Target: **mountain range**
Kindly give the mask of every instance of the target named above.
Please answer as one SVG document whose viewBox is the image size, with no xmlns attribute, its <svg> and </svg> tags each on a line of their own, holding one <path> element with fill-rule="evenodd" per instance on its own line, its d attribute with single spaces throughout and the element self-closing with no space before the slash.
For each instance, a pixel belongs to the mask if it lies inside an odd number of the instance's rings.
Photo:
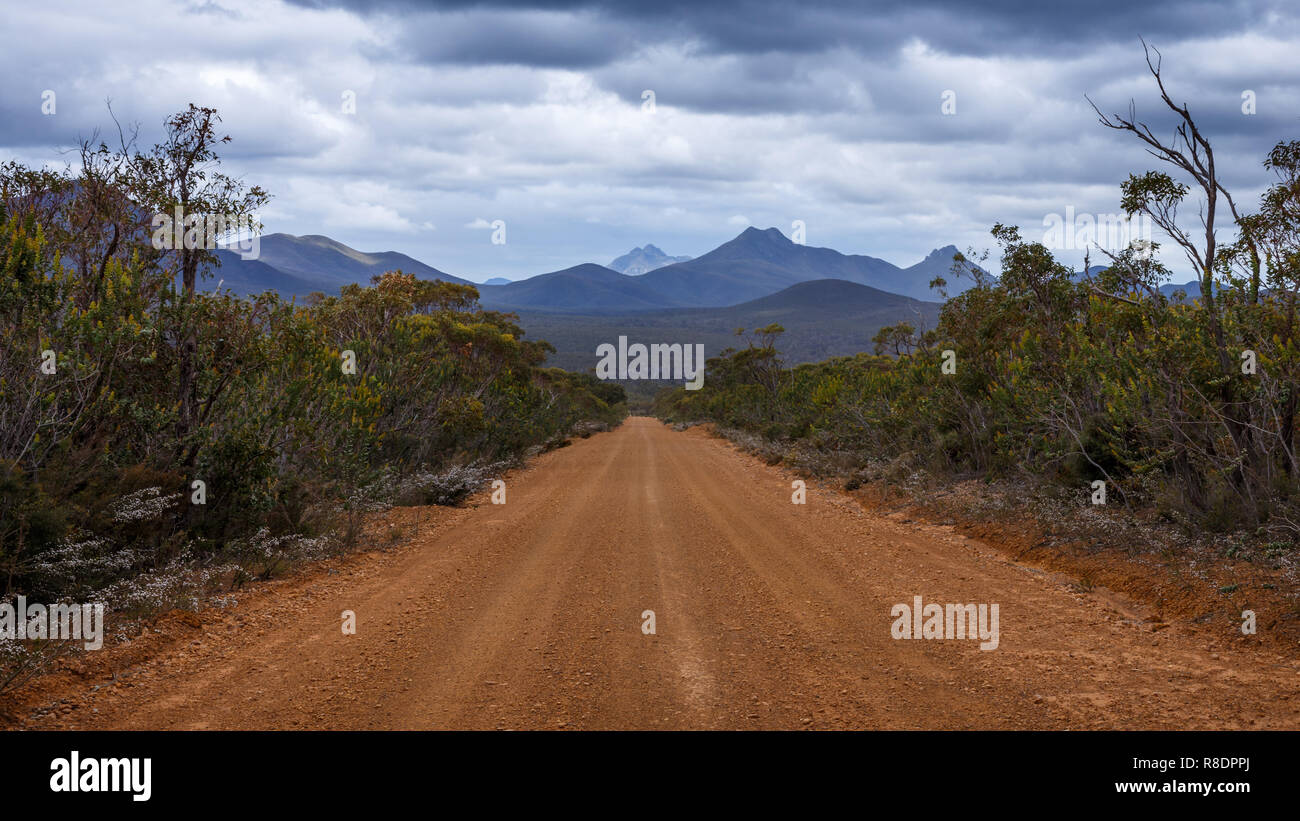
<svg viewBox="0 0 1300 821">
<path fill-rule="evenodd" d="M 762 230 L 750 227 L 736 237 L 700 257 L 658 267 L 643 274 L 630 276 L 606 267 L 588 263 L 499 286 L 480 285 L 481 303 L 494 309 L 593 312 L 732 306 L 772 294 L 798 283 L 820 279 L 845 280 L 886 292 L 919 299 L 935 298 L 928 285 L 935 277 L 949 275 L 957 249 L 952 245 L 932 251 L 924 260 L 906 268 L 870 256 L 846 255 L 832 249 L 795 244 L 776 228 Z M 951 293 L 961 292 L 963 283 L 951 282 Z"/>
<path fill-rule="evenodd" d="M 544 338 L 557 348 L 552 364 L 583 371 L 594 365 L 596 345 L 640 333 L 649 341 L 702 343 L 710 356 L 737 342 L 734 329 L 761 327 L 778 321 L 787 330 L 780 347 L 791 364 L 872 350 L 871 338 L 881 326 L 907 320 L 917 327 L 934 327 L 940 308 L 928 286 L 932 278 L 949 275 L 956 247 L 938 248 L 917 264 L 902 268 L 881 259 L 795 243 L 776 229 L 750 228 L 700 257 L 671 257 L 652 244 L 637 248 L 606 266 L 585 263 L 515 281 L 497 277 L 477 286 L 483 307 L 516 313 L 530 338 Z M 219 250 L 220 267 L 211 273 L 204 287 L 219 285 L 245 295 L 273 289 L 285 297 L 304 297 L 313 292 L 336 293 L 346 283 L 366 283 L 376 274 L 399 269 L 424 279 L 473 284 L 396 251 L 364 253 L 325 236 L 275 233 L 261 238 L 258 259 L 244 259 L 232 250 Z M 951 282 L 950 292 L 960 292 L 963 282 Z"/>
<path fill-rule="evenodd" d="M 796 244 L 775 228 L 763 230 L 750 227 L 732 240 L 693 260 L 656 269 L 640 278 L 645 288 L 683 305 L 702 306 L 724 306 L 759 298 L 800 282 L 818 279 L 842 279 L 892 293 L 923 299 L 932 296 L 928 286 L 934 275 L 949 272 L 956 249 L 951 246 L 933 251 L 924 261 L 908 268 L 901 268 L 883 260 L 867 256 L 846 255 L 832 249 Z"/>
<path fill-rule="evenodd" d="M 587 263 L 514 281 L 496 277 L 476 286 L 486 307 L 559 311 L 620 311 L 686 307 L 726 307 L 772 294 L 796 283 L 818 279 L 839 279 L 918 299 L 934 298 L 928 284 L 934 277 L 949 273 L 956 248 L 950 245 L 933 251 L 922 261 L 904 268 L 880 259 L 794 243 L 776 228 L 747 230 L 698 258 L 669 256 L 652 244 L 637 248 L 606 266 Z M 211 272 L 210 280 L 244 295 L 272 289 L 284 296 L 305 296 L 314 291 L 336 293 L 343 284 L 368 282 L 373 275 L 396 269 L 427 279 L 474 284 L 395 251 L 361 252 L 326 236 L 276 233 L 261 237 L 257 259 L 244 259 L 232 249 L 218 251 L 221 267 Z"/>
<path fill-rule="evenodd" d="M 780 348 L 791 364 L 872 350 L 871 338 L 881 326 L 907 321 L 919 328 L 935 327 L 940 307 L 929 285 L 937 276 L 948 280 L 948 293 L 960 293 L 969 283 L 951 276 L 955 246 L 938 247 L 915 265 L 901 267 L 877 258 L 795 243 L 775 228 L 750 228 L 700 257 L 670 256 L 652 244 L 636 248 L 605 266 L 587 263 L 514 281 L 498 276 L 476 285 L 484 308 L 514 312 L 530 337 L 546 339 L 558 349 L 550 361 L 557 366 L 584 371 L 594 365 L 596 345 L 640 333 L 650 341 L 703 343 L 708 356 L 736 343 L 734 329 L 761 327 L 778 321 L 786 330 Z M 322 235 L 296 236 L 278 233 L 261 237 L 258 259 L 245 259 L 232 250 L 218 250 L 219 268 L 210 272 L 204 287 L 225 287 L 245 296 L 272 289 L 285 297 L 303 297 L 314 292 L 335 293 L 346 283 L 364 284 L 385 271 L 400 270 L 427 279 L 474 285 L 397 251 L 365 253 Z M 1194 281 L 1184 285 L 1166 284 L 1159 289 L 1169 296 L 1181 289 L 1193 300 L 1200 292 Z"/>
</svg>

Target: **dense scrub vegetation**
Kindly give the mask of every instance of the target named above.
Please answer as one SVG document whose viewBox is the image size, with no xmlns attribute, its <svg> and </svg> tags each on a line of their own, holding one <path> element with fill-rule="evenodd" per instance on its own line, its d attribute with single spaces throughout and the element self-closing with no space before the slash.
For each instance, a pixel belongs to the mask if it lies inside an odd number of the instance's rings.
<svg viewBox="0 0 1300 821">
<path fill-rule="evenodd" d="M 367 510 L 394 502 L 453 502 L 484 484 L 530 449 L 555 444 L 576 428 L 617 424 L 624 411 L 622 390 L 589 377 L 542 367 L 549 345 L 524 339 L 512 316 L 478 309 L 476 289 L 393 272 L 297 306 L 268 293 L 251 300 L 199 287 L 214 258 L 211 248 L 158 249 L 151 240 L 152 214 L 248 212 L 266 196 L 217 173 L 215 112 L 194 107 L 168 121 L 168 141 L 148 152 L 84 144 L 75 174 L 6 165 L 0 172 L 0 594 L 37 601 L 103 601 L 111 610 L 144 613 L 191 604 L 201 595 L 346 546 Z M 7 648 L 21 663 L 23 646 Z"/>
<path fill-rule="evenodd" d="M 1214 173 L 1213 153 L 1185 106 L 1173 105 L 1160 82 L 1161 98 L 1179 117 L 1176 142 L 1162 145 L 1140 122 L 1102 116 L 1102 124 L 1137 135 L 1191 187 L 1158 170 L 1130 177 L 1122 187 L 1123 210 L 1148 216 L 1199 274 L 1200 290 L 1185 300 L 1168 300 L 1157 287 L 1169 278 L 1160 244 L 1134 246 L 1111 255 L 1107 269 L 1090 277 L 1077 274 L 1013 227 L 994 227 L 1002 269 L 995 279 L 958 255 L 953 272 L 974 278 L 974 287 L 946 301 L 936 328 L 920 331 L 903 325 L 881 331 L 875 352 L 785 369 L 778 354 L 779 327 L 762 328 L 746 346 L 708 361 L 703 390 L 667 390 L 656 399 L 656 412 L 670 421 L 711 421 L 780 443 L 872 459 L 891 459 L 951 476 L 1020 477 L 1029 485 L 1077 489 L 1080 505 L 1089 502 L 1093 480 L 1105 481 L 1109 503 L 1146 507 L 1198 530 L 1246 529 L 1280 544 L 1300 537 L 1300 472 L 1295 445 L 1300 386 L 1297 296 L 1300 291 L 1300 142 L 1279 142 L 1263 164 L 1275 176 L 1254 214 L 1242 213 Z M 1201 226 L 1184 230 L 1176 211 L 1192 189 L 1198 189 Z M 1229 215 L 1237 239 L 1223 246 L 1216 234 L 1216 212 Z M 945 351 L 955 369 L 944 373 Z"/>
<path fill-rule="evenodd" d="M 1293 311 L 1286 301 L 1267 293 L 1254 304 L 1229 287 L 1217 293 L 1226 344 L 1233 352 L 1231 368 L 1220 368 L 1212 338 L 1205 333 L 1203 303 L 1169 300 L 1150 287 L 1160 266 L 1127 252 L 1100 277 L 1077 279 L 1040 244 L 1025 242 L 1014 228 L 997 228 L 1003 250 L 1001 279 L 981 277 L 975 287 L 946 302 L 938 326 L 921 334 L 902 329 L 901 355 L 863 354 L 786 369 L 778 353 L 780 327 L 765 328 L 745 347 L 708 361 L 702 390 L 671 389 L 656 398 L 656 412 L 670 421 L 711 421 L 785 443 L 801 442 L 824 451 L 855 452 L 874 459 L 893 458 L 946 475 L 1018 476 L 1079 488 L 1080 502 L 1088 500 L 1093 479 L 1106 481 L 1110 503 L 1155 504 L 1199 527 L 1266 525 L 1293 533 L 1300 526 L 1295 469 L 1295 393 L 1300 387 Z M 1258 359 L 1256 374 L 1242 374 L 1238 353 L 1250 348 Z M 952 351 L 955 373 L 943 373 L 944 351 Z"/>
</svg>

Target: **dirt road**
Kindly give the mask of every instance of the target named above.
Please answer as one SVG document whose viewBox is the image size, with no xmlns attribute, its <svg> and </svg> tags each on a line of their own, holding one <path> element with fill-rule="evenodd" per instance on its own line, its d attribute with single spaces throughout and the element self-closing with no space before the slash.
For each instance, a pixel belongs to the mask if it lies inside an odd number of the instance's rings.
<svg viewBox="0 0 1300 821">
<path fill-rule="evenodd" d="M 944 527 L 904 522 L 868 512 L 841 492 L 809 486 L 806 505 L 791 504 L 791 477 L 695 430 L 677 434 L 652 419 L 632 418 L 619 429 L 547 454 L 509 478 L 506 505 L 481 503 L 425 525 L 407 548 L 297 580 L 205 622 L 193 637 L 130 669 L 36 725 L 88 728 L 1231 728 L 1300 727 L 1300 664 L 1181 623 L 1160 631 Z M 972 640 L 895 640 L 890 609 L 919 595 L 927 602 L 999 604 L 999 647 L 985 652 Z M 344 609 L 356 613 L 357 633 L 345 636 L 339 624 Z M 655 634 L 643 633 L 643 611 L 655 611 Z"/>
</svg>

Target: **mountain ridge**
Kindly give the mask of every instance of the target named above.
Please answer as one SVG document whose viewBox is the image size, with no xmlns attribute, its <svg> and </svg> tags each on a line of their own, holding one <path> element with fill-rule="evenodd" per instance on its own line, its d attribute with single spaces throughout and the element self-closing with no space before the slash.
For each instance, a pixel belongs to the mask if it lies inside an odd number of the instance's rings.
<svg viewBox="0 0 1300 821">
<path fill-rule="evenodd" d="M 637 279 L 593 263 L 584 263 L 568 268 L 539 275 L 505 285 L 478 285 L 481 304 L 492 309 L 577 310 L 621 311 L 679 307 L 680 303 L 665 300 L 641 287 Z"/>
<path fill-rule="evenodd" d="M 373 276 L 392 270 L 401 270 L 422 279 L 436 279 L 459 284 L 475 284 L 444 272 L 397 251 L 363 252 L 324 235 L 315 234 L 298 236 L 277 232 L 260 237 L 256 259 L 245 259 L 232 248 L 217 249 L 220 267 L 211 266 L 207 271 L 209 280 L 227 282 L 223 285 L 247 296 L 271 289 L 286 297 L 304 297 L 315 290 L 331 294 L 348 284 L 367 284 Z"/>
</svg>

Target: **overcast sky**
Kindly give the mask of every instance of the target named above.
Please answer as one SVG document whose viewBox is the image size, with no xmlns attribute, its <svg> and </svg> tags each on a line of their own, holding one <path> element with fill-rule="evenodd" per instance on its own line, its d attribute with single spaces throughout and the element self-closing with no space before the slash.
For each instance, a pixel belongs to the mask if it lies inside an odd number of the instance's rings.
<svg viewBox="0 0 1300 821">
<path fill-rule="evenodd" d="M 1100 128 L 1084 94 L 1109 111 L 1125 111 L 1131 98 L 1163 136 L 1169 127 L 1144 64 L 1139 35 L 1163 51 L 1167 85 L 1197 116 L 1238 199 L 1252 204 L 1269 179 L 1259 163 L 1278 138 L 1300 138 L 1300 29 L 1296 4 L 1195 2 L 986 3 L 915 0 L 904 4 L 777 2 L 519 3 L 316 2 L 39 0 L 0 8 L 0 159 L 62 163 L 61 149 L 111 123 L 105 103 L 152 142 L 165 116 L 191 102 L 218 108 L 233 140 L 223 153 L 226 170 L 275 196 L 262 215 L 267 232 L 322 233 L 365 251 L 399 250 L 450 273 L 476 280 L 498 275 L 516 278 L 590 261 L 604 264 L 633 247 L 653 242 L 670 255 L 700 255 L 751 225 L 783 229 L 802 219 L 808 243 L 911 265 L 938 245 L 988 247 L 993 222 L 1016 223 L 1037 240 L 1048 214 L 1117 212 L 1120 181 L 1155 165 L 1133 137 Z M 506 222 L 506 244 L 491 243 L 493 220 Z M 1256 114 L 1242 113 L 1244 91 L 1255 93 Z M 45 91 L 55 92 L 55 113 L 41 112 Z M 355 114 L 343 110 L 347 92 L 355 94 Z M 957 113 L 942 111 L 947 91 Z"/>
</svg>

